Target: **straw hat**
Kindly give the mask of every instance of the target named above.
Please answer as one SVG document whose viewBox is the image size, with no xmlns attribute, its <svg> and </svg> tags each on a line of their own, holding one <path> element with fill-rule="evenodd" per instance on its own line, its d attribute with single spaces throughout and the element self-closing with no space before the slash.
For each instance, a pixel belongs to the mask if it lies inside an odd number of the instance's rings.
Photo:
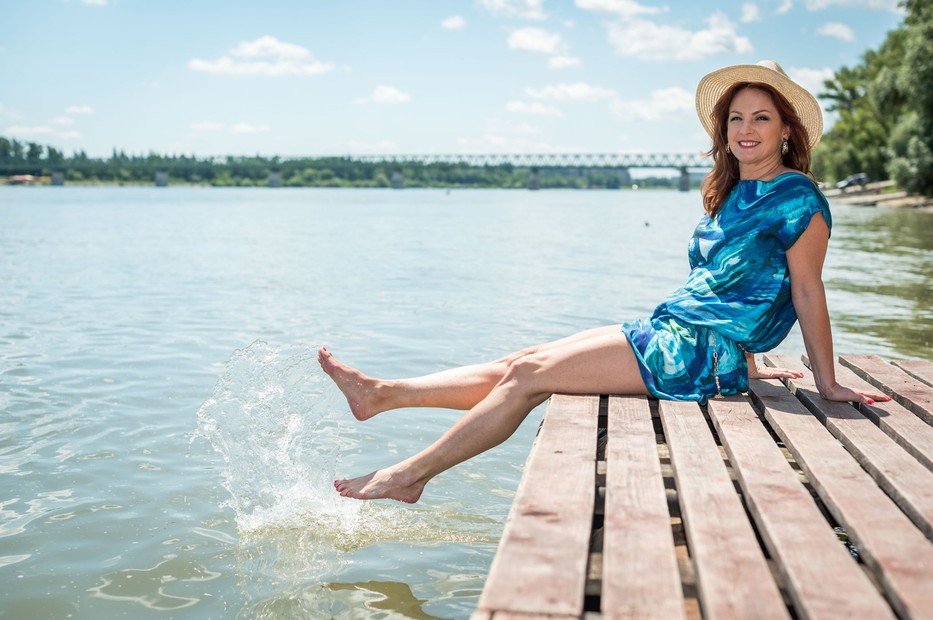
<svg viewBox="0 0 933 620">
<path fill-rule="evenodd" d="M 706 132 L 713 138 L 717 130 L 712 114 L 715 105 L 727 90 L 736 83 L 763 83 L 771 86 L 785 98 L 795 110 L 807 134 L 811 151 L 821 139 L 823 126 L 822 113 L 819 105 L 814 97 L 805 89 L 790 79 L 776 61 L 764 60 L 754 65 L 736 65 L 713 71 L 700 80 L 696 94 L 696 107 L 699 118 Z"/>
</svg>

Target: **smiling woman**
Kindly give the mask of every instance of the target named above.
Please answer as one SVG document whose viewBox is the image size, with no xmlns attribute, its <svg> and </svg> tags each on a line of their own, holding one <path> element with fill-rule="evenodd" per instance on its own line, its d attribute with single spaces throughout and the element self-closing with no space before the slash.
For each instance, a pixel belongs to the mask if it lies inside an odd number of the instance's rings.
<svg viewBox="0 0 933 620">
<path fill-rule="evenodd" d="M 325 347 L 319 351 L 319 363 L 345 396 L 352 414 L 361 422 L 396 408 L 439 407 L 466 411 L 455 425 L 426 449 L 396 464 L 356 478 L 334 480 L 334 487 L 342 496 L 365 500 L 387 498 L 409 503 L 418 502 L 427 483 L 439 474 L 506 441 L 532 410 L 554 394 L 649 394 L 659 399 L 706 402 L 709 398 L 747 392 L 750 379 L 803 376 L 790 368 L 758 368 L 754 353 L 771 351 L 785 339 L 798 318 L 819 391 L 825 400 L 867 402 L 890 399 L 884 394 L 845 387 L 836 382 L 831 327 L 821 278 L 831 223 L 829 204 L 808 174 L 810 149 L 818 142 L 822 125 L 818 102 L 771 60 L 757 64 L 728 67 L 703 77 L 697 89 L 697 113 L 713 139 L 714 170 L 703 184 L 703 200 L 707 213 L 697 225 L 689 250 L 691 271 L 685 284 L 660 303 L 649 318 L 585 330 L 565 338 L 522 349 L 495 360 L 401 380 L 375 378 L 337 360 Z"/>
</svg>

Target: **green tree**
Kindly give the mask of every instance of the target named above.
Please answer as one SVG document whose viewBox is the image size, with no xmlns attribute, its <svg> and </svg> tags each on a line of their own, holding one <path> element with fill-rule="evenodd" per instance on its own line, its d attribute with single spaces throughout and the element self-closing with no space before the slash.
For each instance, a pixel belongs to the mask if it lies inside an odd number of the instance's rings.
<svg viewBox="0 0 933 620">
<path fill-rule="evenodd" d="M 865 52 L 862 65 L 854 67 L 841 67 L 832 78 L 824 82 L 825 91 L 819 97 L 828 101 L 827 111 L 838 113 L 838 119 L 815 152 L 813 166 L 816 176 L 836 181 L 854 172 L 867 172 L 872 179 L 883 179 L 888 177 L 887 164 L 889 160 L 888 143 L 896 116 L 891 114 L 891 110 L 903 107 L 903 97 L 896 78 L 902 61 L 904 38 L 904 30 L 895 30 L 890 32 L 879 50 Z"/>
<path fill-rule="evenodd" d="M 933 5 L 927 0 L 908 0 L 903 4 L 907 10 L 905 42 L 903 60 L 897 76 L 897 84 L 907 103 L 907 113 L 902 115 L 889 141 L 891 158 L 887 169 L 897 183 L 910 191 L 933 196 Z"/>
</svg>

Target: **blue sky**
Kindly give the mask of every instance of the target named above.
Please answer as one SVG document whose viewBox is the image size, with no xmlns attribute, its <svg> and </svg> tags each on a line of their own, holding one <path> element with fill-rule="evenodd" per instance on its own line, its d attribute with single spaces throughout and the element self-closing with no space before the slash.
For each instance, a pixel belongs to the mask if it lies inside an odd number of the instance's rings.
<svg viewBox="0 0 933 620">
<path fill-rule="evenodd" d="M 699 77 L 721 66 L 775 59 L 800 83 L 815 89 L 840 66 L 854 64 L 904 20 L 895 0 L 758 0 L 729 2 L 697 0 L 334 0 L 0 0 L 0 135 L 103 157 L 116 148 L 133 154 L 260 155 L 302 156 L 376 153 L 621 152 L 696 152 L 710 145 L 695 115 L 692 96 Z"/>
</svg>

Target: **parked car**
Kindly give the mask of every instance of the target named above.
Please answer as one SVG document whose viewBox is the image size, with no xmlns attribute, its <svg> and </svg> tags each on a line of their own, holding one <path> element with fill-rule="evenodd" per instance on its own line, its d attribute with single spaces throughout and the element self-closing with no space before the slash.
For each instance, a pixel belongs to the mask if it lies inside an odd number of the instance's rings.
<svg viewBox="0 0 933 620">
<path fill-rule="evenodd" d="M 864 187 L 870 180 L 866 173 L 856 173 L 848 176 L 844 179 L 836 184 L 836 188 L 840 190 L 845 190 L 854 187 Z"/>
</svg>

